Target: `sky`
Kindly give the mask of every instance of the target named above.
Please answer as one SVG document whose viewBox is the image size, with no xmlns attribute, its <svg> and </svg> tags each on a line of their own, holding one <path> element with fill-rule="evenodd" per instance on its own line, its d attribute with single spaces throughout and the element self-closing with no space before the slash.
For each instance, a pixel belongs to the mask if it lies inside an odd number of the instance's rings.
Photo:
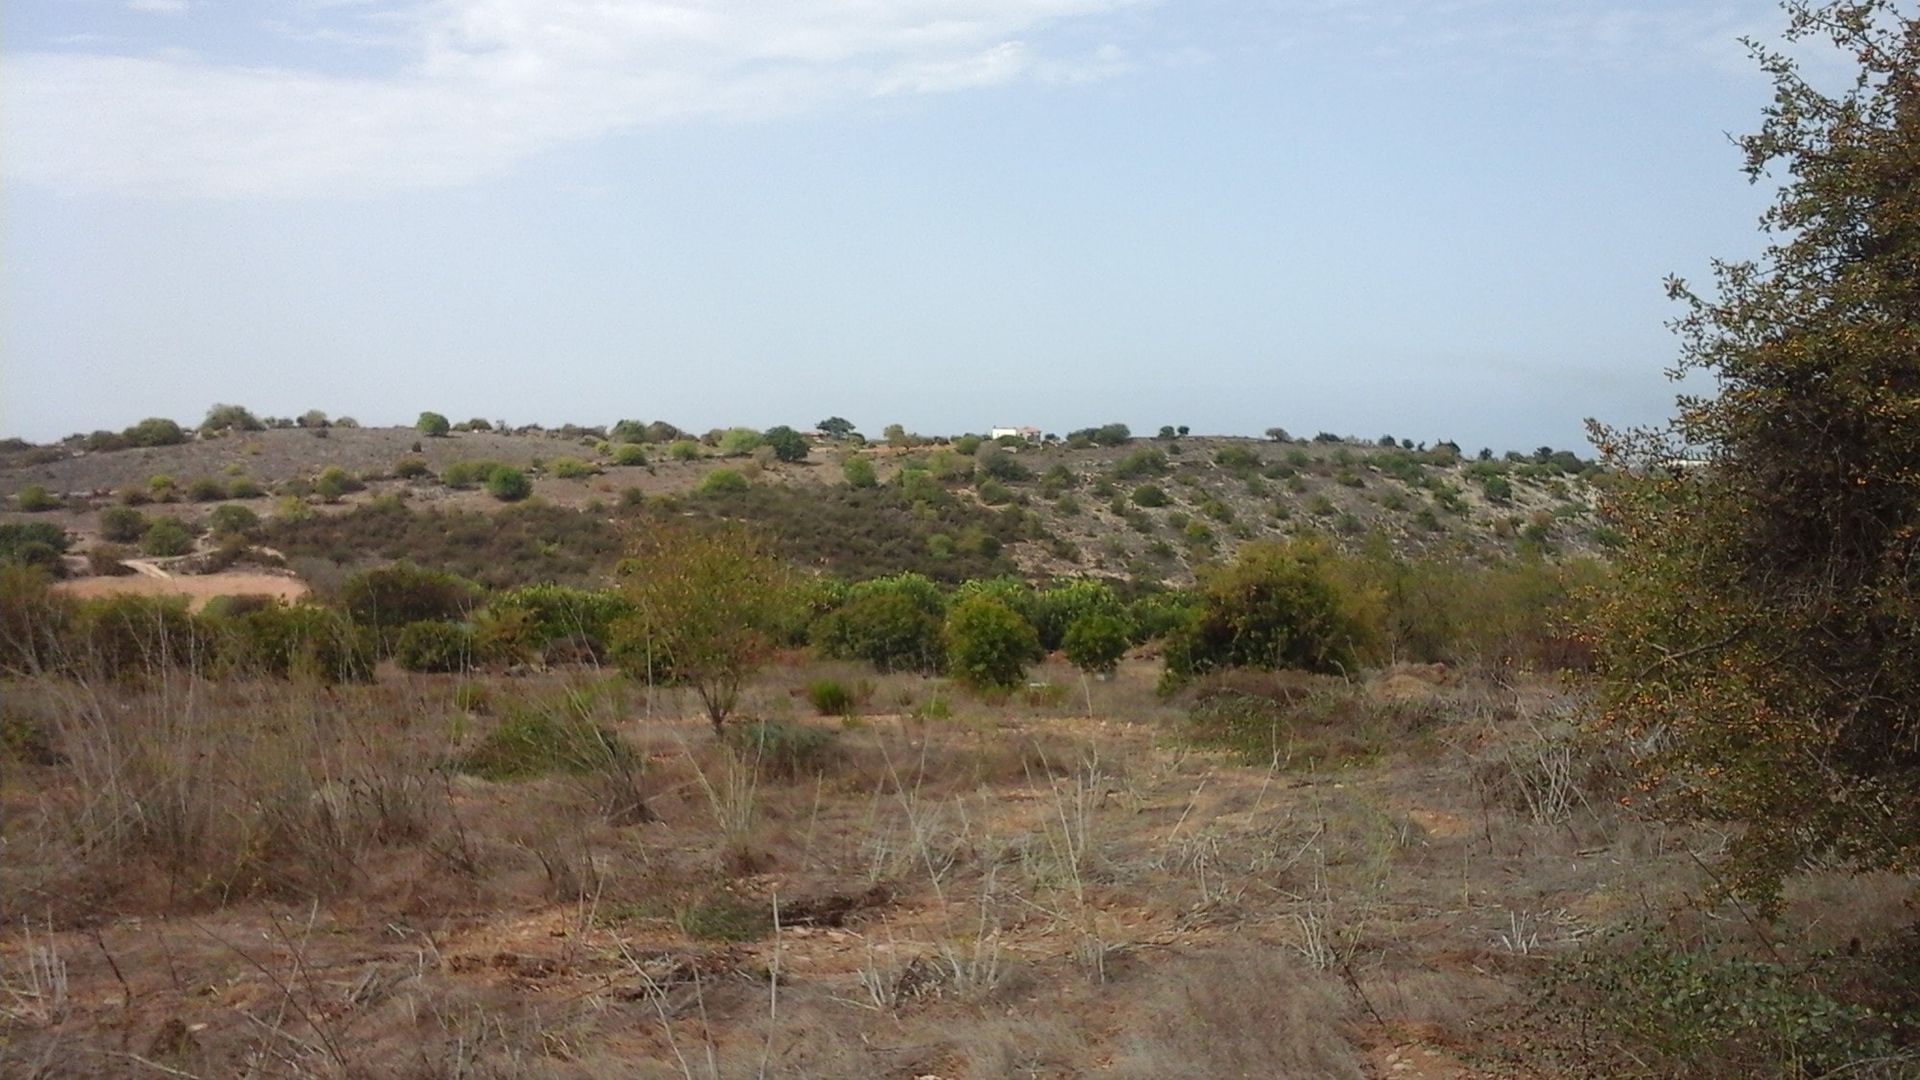
<svg viewBox="0 0 1920 1080">
<path fill-rule="evenodd" d="M 521 424 L 665 419 L 689 429 L 850 419 L 871 435 L 892 422 L 932 434 L 1031 424 L 1058 432 L 1110 422 L 1255 436 L 1271 426 L 1506 448 L 1586 447 L 1583 422 L 1655 423 L 1672 407 L 1669 273 L 1705 280 L 1712 257 L 1751 257 L 1767 190 L 1748 184 L 1728 135 L 1756 127 L 1770 90 L 1737 39 L 1776 37 L 1783 16 L 1768 0 L 11 0 L 0 20 L 0 433 L 44 440 L 160 415 L 196 422 L 215 401 L 285 416 L 316 408 L 370 423 L 410 423 L 421 409 Z"/>
</svg>

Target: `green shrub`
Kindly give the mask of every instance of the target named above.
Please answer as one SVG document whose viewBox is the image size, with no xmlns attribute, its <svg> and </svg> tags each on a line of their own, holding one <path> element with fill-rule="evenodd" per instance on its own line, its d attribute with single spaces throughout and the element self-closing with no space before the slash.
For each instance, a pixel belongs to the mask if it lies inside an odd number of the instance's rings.
<svg viewBox="0 0 1920 1080">
<path fill-rule="evenodd" d="M 514 502 L 524 499 L 531 493 L 532 484 L 523 471 L 507 466 L 501 465 L 488 474 L 486 481 L 486 489 L 489 494 L 498 500 L 505 502 Z"/>
<path fill-rule="evenodd" d="M 564 479 L 583 479 L 599 473 L 598 468 L 580 459 L 572 457 L 559 457 L 548 463 L 547 471 L 557 478 Z"/>
<path fill-rule="evenodd" d="M 54 523 L 37 521 L 22 523 L 0 523 L 0 561 L 40 567 L 55 577 L 64 573 L 61 557 L 69 548 L 71 540 L 64 529 Z"/>
<path fill-rule="evenodd" d="M 340 588 L 340 602 L 355 622 L 374 631 L 386 643 L 400 627 L 425 620 L 460 620 L 479 600 L 479 589 L 471 582 L 446 572 L 421 568 L 410 563 L 402 562 L 362 572 L 347 579 Z"/>
<path fill-rule="evenodd" d="M 1352 671 L 1367 640 L 1370 626 L 1366 598 L 1337 573 L 1332 549 L 1317 541 L 1297 540 L 1247 544 L 1230 565 L 1201 568 L 1198 590 L 1199 605 L 1183 627 L 1169 637 L 1165 654 L 1168 676 L 1176 682 L 1204 672 L 1228 667 L 1295 668 L 1318 672 Z"/>
<path fill-rule="evenodd" d="M 186 498 L 193 502 L 215 502 L 226 498 L 226 485 L 219 480 L 209 477 L 200 477 L 189 482 L 185 491 Z"/>
<path fill-rule="evenodd" d="M 151 522 L 142 537 L 141 546 L 144 553 L 157 557 L 169 557 L 189 554 L 194 548 L 193 536 L 185 526 L 172 518 L 160 518 Z"/>
<path fill-rule="evenodd" d="M 520 781 L 554 773 L 579 773 L 638 770 L 642 760 L 620 736 L 595 724 L 583 695 L 569 693 L 560 704 L 528 703 L 509 707 L 501 723 L 489 732 L 474 749 L 454 762 L 461 771 L 495 782 Z"/>
<path fill-rule="evenodd" d="M 226 497 L 230 499 L 243 500 L 259 498 L 265 494 L 264 489 L 254 480 L 245 476 L 240 476 L 232 479 L 228 482 L 226 489 Z"/>
<path fill-rule="evenodd" d="M 817 619 L 809 633 L 813 644 L 829 657 L 864 660 L 883 672 L 902 670 L 938 672 L 945 662 L 942 635 L 945 601 L 936 584 L 918 574 L 903 574 L 861 583 L 849 589 L 847 600 L 837 609 Z"/>
<path fill-rule="evenodd" d="M 1151 508 L 1163 507 L 1169 504 L 1170 500 L 1166 492 L 1158 486 L 1153 484 L 1143 484 L 1134 489 L 1131 495 L 1132 502 L 1139 506 Z"/>
<path fill-rule="evenodd" d="M 668 446 L 667 451 L 670 458 L 677 461 L 690 461 L 698 459 L 701 455 L 701 448 L 698 442 L 686 439 L 672 441 Z"/>
<path fill-rule="evenodd" d="M 396 460 L 392 470 L 393 474 L 397 479 L 412 480 L 428 476 L 431 472 L 429 465 L 423 458 L 409 455 Z"/>
<path fill-rule="evenodd" d="M 838 760 L 837 732 L 806 724 L 767 720 L 758 720 L 728 728 L 725 733 L 725 741 L 764 774 L 791 778 L 803 775 L 819 775 Z"/>
<path fill-rule="evenodd" d="M 1130 644 L 1128 627 L 1119 617 L 1102 612 L 1091 612 L 1080 617 L 1069 626 L 1064 636 L 1063 648 L 1069 661 L 1084 671 L 1107 674 L 1115 670 Z"/>
<path fill-rule="evenodd" d="M 310 604 L 289 605 L 270 603 L 226 620 L 224 646 L 228 661 L 238 670 L 269 677 L 305 677 L 328 683 L 371 681 L 375 653 L 369 634 L 338 612 Z"/>
<path fill-rule="evenodd" d="M 186 432 L 174 420 L 163 418 L 147 418 L 122 432 L 122 439 L 129 445 L 135 447 L 155 447 L 181 444 L 187 440 Z"/>
<path fill-rule="evenodd" d="M 1265 462 L 1259 453 L 1250 448 L 1241 446 L 1230 446 L 1219 449 L 1214 456 L 1215 464 L 1229 472 L 1240 473 L 1249 473 L 1256 472 L 1264 467 Z"/>
<path fill-rule="evenodd" d="M 871 489 L 876 487 L 878 482 L 876 472 L 871 462 L 863 456 L 848 456 L 842 464 L 843 477 L 849 486 L 858 489 Z"/>
<path fill-rule="evenodd" d="M 674 920 L 679 929 L 689 937 L 700 941 L 744 942 L 761 940 L 773 930 L 772 913 L 767 905 L 753 902 L 730 894 L 720 893 L 674 911 Z"/>
<path fill-rule="evenodd" d="M 417 430 L 430 437 L 444 437 L 449 433 L 451 426 L 447 418 L 443 415 L 435 412 L 427 411 L 420 413 L 415 425 Z"/>
<path fill-rule="evenodd" d="M 393 648 L 394 661 L 404 670 L 415 672 L 455 672 L 467 670 L 474 660 L 474 644 L 472 631 L 462 624 L 439 621 L 421 621 L 408 624 L 400 629 Z"/>
<path fill-rule="evenodd" d="M 364 490 L 365 484 L 342 467 L 336 464 L 323 469 L 314 481 L 314 491 L 328 502 L 337 502 L 344 494 Z"/>
<path fill-rule="evenodd" d="M 746 427 L 734 427 L 720 433 L 715 440 L 715 446 L 721 456 L 732 457 L 747 456 L 764 444 L 764 437 L 758 430 Z"/>
<path fill-rule="evenodd" d="M 998 506 L 1007 504 L 1013 500 L 1014 496 L 1012 491 L 997 481 L 993 480 L 986 480 L 979 485 L 978 492 L 981 502 L 989 506 Z"/>
<path fill-rule="evenodd" d="M 1165 475 L 1171 468 L 1166 454 L 1157 449 L 1143 448 L 1123 456 L 1114 463 L 1112 470 L 1114 478 L 1124 480 Z"/>
<path fill-rule="evenodd" d="M 86 553 L 89 572 L 97 576 L 123 576 L 133 573 L 132 569 L 124 565 L 125 560 L 131 557 L 132 552 L 119 544 L 102 543 L 89 548 Z"/>
<path fill-rule="evenodd" d="M 648 466 L 649 460 L 644 446 L 636 442 L 624 442 L 612 448 L 612 457 L 615 465 L 625 467 Z"/>
<path fill-rule="evenodd" d="M 944 632 L 949 672 L 959 681 L 978 690 L 1008 690 L 1024 682 L 1027 661 L 1038 651 L 1038 639 L 1033 627 L 1012 608 L 998 598 L 978 594 L 957 603 L 948 617 Z"/>
<path fill-rule="evenodd" d="M 251 537 L 260 527 L 260 519 L 253 511 L 243 506 L 228 504 L 216 507 L 209 515 L 207 522 L 209 531 L 215 538 L 238 537 Z"/>
<path fill-rule="evenodd" d="M 853 711 L 855 704 L 854 694 L 842 683 L 832 678 L 822 678 L 810 682 L 806 689 L 807 700 L 820 716 L 846 716 Z"/>
<path fill-rule="evenodd" d="M 0 561 L 0 672 L 15 674 L 33 674 L 57 669 L 67 661 L 66 637 L 76 612 L 72 599 L 51 589 L 51 576 L 44 568 L 13 561 Z"/>
<path fill-rule="evenodd" d="M 1480 477 L 1480 484 L 1486 498 L 1491 502 L 1497 504 L 1505 504 L 1510 502 L 1512 497 L 1512 483 L 1504 476 L 1495 474 Z"/>
<path fill-rule="evenodd" d="M 767 430 L 763 436 L 764 444 L 772 448 L 776 458 L 781 462 L 796 463 L 805 460 L 810 450 L 810 445 L 806 438 L 790 426 L 778 425 Z"/>
<path fill-rule="evenodd" d="M 224 404 L 215 404 L 208 411 L 200 427 L 202 433 L 212 433 L 236 430 L 243 431 L 258 431 L 264 429 L 264 424 L 243 406 Z"/>
<path fill-rule="evenodd" d="M 746 492 L 750 486 L 745 476 L 737 470 L 727 468 L 713 469 L 703 477 L 696 488 L 697 493 L 705 495 Z"/>
<path fill-rule="evenodd" d="M 43 512 L 59 508 L 62 504 L 60 500 L 54 496 L 42 485 L 33 484 L 24 486 L 16 494 L 15 498 L 18 509 L 25 512 Z"/>
<path fill-rule="evenodd" d="M 1010 483 L 1030 481 L 1034 478 L 1033 472 L 1013 454 L 1003 447 L 993 443 L 985 443 L 974 454 L 976 475 L 988 479 Z"/>
<path fill-rule="evenodd" d="M 75 613 L 70 649 L 75 660 L 90 674 L 105 678 L 133 678 L 158 673 L 167 669 L 200 665 L 213 656 L 213 640 L 202 622 L 188 612 L 186 598 L 121 595 L 89 600 L 79 605 Z"/>
</svg>

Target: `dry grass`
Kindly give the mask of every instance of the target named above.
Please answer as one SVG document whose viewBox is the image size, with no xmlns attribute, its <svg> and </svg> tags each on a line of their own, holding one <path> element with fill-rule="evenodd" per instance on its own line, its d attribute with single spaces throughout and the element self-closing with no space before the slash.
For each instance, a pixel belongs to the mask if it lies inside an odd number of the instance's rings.
<svg viewBox="0 0 1920 1080">
<path fill-rule="evenodd" d="M 1578 697 L 1550 684 L 1452 678 L 1412 705 L 1375 699 L 1391 676 L 1346 688 L 1355 704 L 1311 713 L 1313 724 L 1378 708 L 1418 736 L 1324 769 L 1276 758 L 1253 764 L 1188 742 L 1182 705 L 1153 698 L 1146 664 L 1094 687 L 1095 719 L 1074 694 L 1057 706 L 985 705 L 924 680 L 872 676 L 865 709 L 847 720 L 818 720 L 790 691 L 817 677 L 863 678 L 834 664 L 773 671 L 748 702 L 750 714 L 814 731 L 832 750 L 797 770 L 746 744 L 718 744 L 673 696 L 564 676 L 488 680 L 484 693 L 432 676 L 325 690 L 177 678 L 137 689 L 36 681 L 6 687 L 4 720 L 45 745 L 6 762 L 1 804 L 0 1075 L 407 1076 L 1251 1076 L 1496 1075 L 1532 1044 L 1520 1037 L 1530 985 L 1608 928 L 1658 912 L 1729 913 L 1707 898 L 1693 852 L 1711 856 L 1711 835 L 1644 823 L 1622 810 L 1577 729 Z M 538 758 L 541 768 L 474 776 L 456 767 L 529 715 L 618 738 L 558 745 L 625 749 Z M 1818 942 L 1887 938 L 1897 925 L 1901 882 L 1876 883 L 1865 918 L 1842 918 L 1839 884 L 1812 878 L 1794 898 Z M 915 708 L 937 697 L 951 704 L 944 720 Z"/>
</svg>

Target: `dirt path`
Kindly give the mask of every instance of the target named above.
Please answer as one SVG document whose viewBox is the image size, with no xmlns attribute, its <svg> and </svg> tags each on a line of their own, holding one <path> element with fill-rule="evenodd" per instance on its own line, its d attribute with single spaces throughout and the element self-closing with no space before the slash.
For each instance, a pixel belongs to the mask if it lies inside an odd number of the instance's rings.
<svg viewBox="0 0 1920 1080">
<path fill-rule="evenodd" d="M 290 603 L 308 595 L 310 590 L 305 583 L 292 576 L 258 571 L 230 571 L 204 575 L 174 576 L 147 562 L 131 561 L 126 564 L 136 571 L 134 575 L 79 578 L 57 582 L 54 589 L 77 597 L 86 598 L 128 594 L 147 596 L 186 596 L 192 610 L 200 610 L 214 597 L 224 595 L 269 595 Z"/>
</svg>

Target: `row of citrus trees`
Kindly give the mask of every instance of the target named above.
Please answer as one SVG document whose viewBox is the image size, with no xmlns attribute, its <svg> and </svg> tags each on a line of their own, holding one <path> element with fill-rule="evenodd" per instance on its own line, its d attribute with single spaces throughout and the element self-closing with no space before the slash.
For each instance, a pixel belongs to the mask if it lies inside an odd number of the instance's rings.
<svg viewBox="0 0 1920 1080">
<path fill-rule="evenodd" d="M 878 670 L 941 674 L 983 692 L 1019 687 L 1033 664 L 1055 651 L 1088 673 L 1111 672 L 1131 648 L 1155 642 L 1171 684 L 1223 667 L 1288 668 L 1337 673 L 1389 659 L 1457 659 L 1469 653 L 1527 660 L 1525 648 L 1554 640 L 1553 622 L 1594 571 L 1579 566 L 1524 563 L 1477 567 L 1341 554 L 1314 538 L 1246 545 L 1234 561 L 1205 569 L 1195 588 L 1132 593 L 1101 579 L 1069 579 L 1038 586 L 1010 578 L 969 581 L 951 589 L 912 573 L 853 582 L 798 571 L 774 555 L 763 538 L 742 528 L 669 524 L 641 536 L 612 586 L 595 589 L 546 584 L 493 592 L 447 572 L 399 563 L 358 573 L 323 603 L 284 604 L 258 597 L 222 597 L 195 614 L 181 600 L 127 595 L 79 601 L 52 590 L 46 578 L 27 565 L 0 568 L 0 666 L 9 672 L 121 678 L 173 667 L 208 673 L 346 681 L 368 679 L 383 658 L 410 672 L 450 672 L 529 665 L 586 664 L 616 667 L 647 683 L 688 685 L 716 725 L 723 723 L 751 675 L 778 651 L 807 648 L 822 657 L 866 662 Z"/>
</svg>

